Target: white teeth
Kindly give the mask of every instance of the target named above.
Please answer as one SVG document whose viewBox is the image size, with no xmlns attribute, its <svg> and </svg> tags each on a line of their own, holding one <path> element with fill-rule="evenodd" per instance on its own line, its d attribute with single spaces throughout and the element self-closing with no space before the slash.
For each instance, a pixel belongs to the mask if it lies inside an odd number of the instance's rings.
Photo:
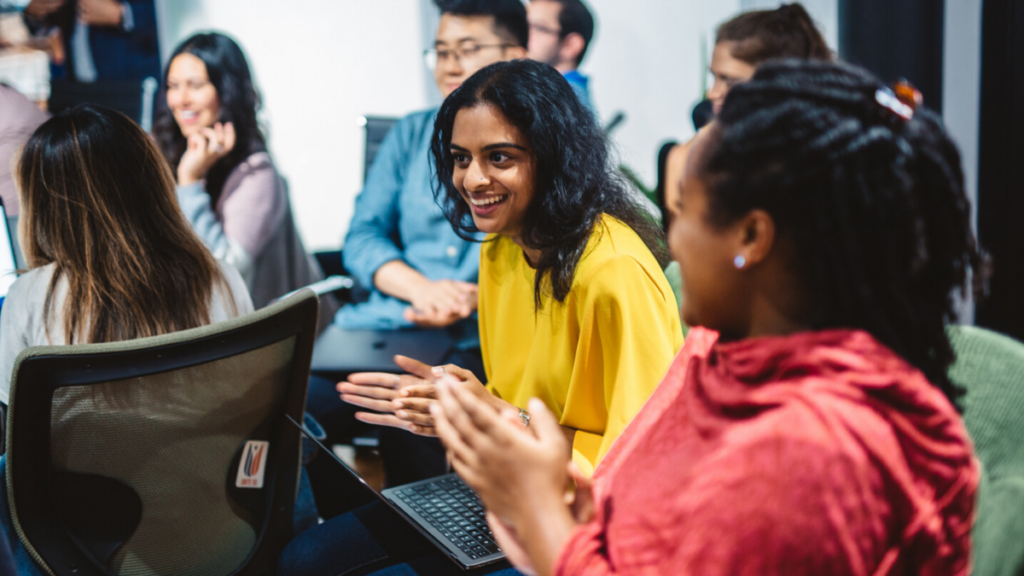
<svg viewBox="0 0 1024 576">
<path fill-rule="evenodd" d="M 184 118 L 190 119 L 196 116 L 197 114 L 196 112 L 192 111 L 181 111 L 180 115 Z"/>
<path fill-rule="evenodd" d="M 501 195 L 480 199 L 470 198 L 470 202 L 475 206 L 484 206 L 496 203 L 506 198 L 508 195 Z"/>
</svg>

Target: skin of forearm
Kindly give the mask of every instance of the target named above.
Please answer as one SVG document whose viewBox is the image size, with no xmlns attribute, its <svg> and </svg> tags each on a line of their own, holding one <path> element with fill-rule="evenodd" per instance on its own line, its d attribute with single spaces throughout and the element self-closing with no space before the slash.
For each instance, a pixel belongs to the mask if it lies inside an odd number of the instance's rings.
<svg viewBox="0 0 1024 576">
<path fill-rule="evenodd" d="M 410 303 L 414 295 L 424 283 L 429 283 L 428 279 L 422 274 L 401 260 L 393 260 L 382 265 L 374 274 L 373 281 L 376 288 L 385 294 Z"/>
<path fill-rule="evenodd" d="M 559 494 L 548 494 L 541 498 L 538 494 L 529 505 L 521 507 L 522 513 L 515 523 L 517 533 L 520 535 L 522 544 L 539 576 L 550 576 L 554 574 L 554 565 L 560 551 L 576 524 L 569 509 Z"/>
</svg>

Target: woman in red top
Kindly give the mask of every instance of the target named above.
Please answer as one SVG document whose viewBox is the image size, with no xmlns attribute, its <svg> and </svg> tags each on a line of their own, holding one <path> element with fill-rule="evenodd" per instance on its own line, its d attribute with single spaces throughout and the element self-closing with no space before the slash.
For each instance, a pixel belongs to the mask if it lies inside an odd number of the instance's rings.
<svg viewBox="0 0 1024 576">
<path fill-rule="evenodd" d="M 453 386 L 442 385 L 442 403 L 435 408 L 438 430 L 460 475 L 481 495 L 503 549 L 520 570 L 547 575 L 652 574 L 965 574 L 969 568 L 970 530 L 979 472 L 965 428 L 951 401 L 957 393 L 945 373 L 954 356 L 942 326 L 955 317 L 952 291 L 964 288 L 969 267 L 979 270 L 958 152 L 935 115 L 904 102 L 864 71 L 843 65 L 792 61 L 761 66 L 751 81 L 730 91 L 716 125 L 697 140 L 673 214 L 668 242 L 684 276 L 683 319 L 694 328 L 666 378 L 596 470 L 592 483 L 566 466 L 564 438 L 552 416 L 535 401 L 527 430 Z M 570 476 L 578 483 L 573 501 L 562 494 Z"/>
</svg>

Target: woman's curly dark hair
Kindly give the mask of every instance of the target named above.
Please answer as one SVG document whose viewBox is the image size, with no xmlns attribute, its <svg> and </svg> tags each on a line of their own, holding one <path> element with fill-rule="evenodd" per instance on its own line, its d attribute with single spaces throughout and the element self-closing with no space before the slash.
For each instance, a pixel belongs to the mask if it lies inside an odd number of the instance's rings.
<svg viewBox="0 0 1024 576">
<path fill-rule="evenodd" d="M 792 60 L 761 65 L 751 81 L 734 87 L 726 98 L 698 173 L 709 186 L 709 218 L 717 225 L 733 222 L 754 208 L 769 212 L 779 231 L 795 248 L 793 261 L 813 297 L 813 328 L 838 327 L 864 329 L 920 370 L 952 400 L 959 394 L 946 375 L 955 357 L 943 325 L 956 319 L 954 291 L 965 290 L 972 270 L 977 288 L 983 280 L 982 257 L 973 237 L 959 151 L 935 114 L 919 107 L 908 121 L 875 100 L 882 83 L 868 72 L 850 65 Z"/>
<path fill-rule="evenodd" d="M 437 116 L 431 148 L 436 172 L 435 199 L 458 234 L 470 241 L 478 231 L 473 223 L 470 210 L 453 183 L 454 160 L 450 147 L 455 116 L 459 110 L 482 105 L 492 105 L 526 138 L 534 164 L 535 186 L 533 199 L 526 212 L 521 238 L 526 245 L 541 252 L 540 260 L 536 263 L 535 303 L 539 310 L 548 277 L 552 296 L 562 303 L 570 290 L 576 268 L 598 219 L 603 213 L 616 218 L 636 232 L 664 268 L 669 259 L 663 232 L 646 214 L 637 200 L 638 196 L 610 164 L 609 143 L 592 114 L 578 99 L 567 81 L 553 67 L 529 60 L 493 63 L 474 74 L 445 100 Z"/>
<path fill-rule="evenodd" d="M 236 144 L 232 151 L 216 162 L 206 175 L 206 189 L 211 198 L 211 203 L 215 206 L 230 172 L 252 154 L 266 151 L 266 143 L 257 118 L 260 102 L 259 94 L 253 83 L 249 67 L 244 54 L 236 42 L 226 35 L 214 32 L 197 34 L 189 38 L 177 47 L 168 61 L 161 88 L 161 97 L 166 98 L 169 65 L 178 56 L 185 53 L 195 56 L 204 62 L 210 82 L 214 86 L 221 108 L 220 122 L 233 122 L 236 133 Z M 154 124 L 153 134 L 158 146 L 168 161 L 175 176 L 179 162 L 187 147 L 187 142 L 170 110 L 165 108 L 159 114 Z"/>
</svg>

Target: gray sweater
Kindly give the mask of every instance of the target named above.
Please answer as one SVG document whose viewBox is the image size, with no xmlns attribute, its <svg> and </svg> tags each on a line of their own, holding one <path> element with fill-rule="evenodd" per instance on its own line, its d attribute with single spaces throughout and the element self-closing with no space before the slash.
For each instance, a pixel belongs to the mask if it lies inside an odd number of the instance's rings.
<svg viewBox="0 0 1024 576">
<path fill-rule="evenodd" d="M 180 206 L 195 231 L 215 256 L 236 267 L 245 281 L 257 310 L 279 296 L 322 279 L 323 275 L 318 266 L 306 252 L 293 218 L 286 183 L 276 170 L 269 155 L 261 151 L 250 156 L 230 173 L 215 207 L 212 206 L 203 181 L 176 188 Z M 321 318 L 329 311 L 322 310 Z"/>
</svg>

